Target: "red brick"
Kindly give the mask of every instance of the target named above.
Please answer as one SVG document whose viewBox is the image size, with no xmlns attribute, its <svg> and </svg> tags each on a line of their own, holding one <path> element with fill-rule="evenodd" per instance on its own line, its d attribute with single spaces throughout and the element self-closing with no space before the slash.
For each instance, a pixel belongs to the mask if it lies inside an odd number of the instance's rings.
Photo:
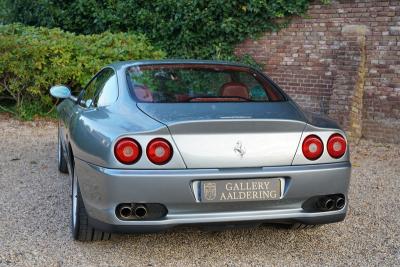
<svg viewBox="0 0 400 267">
<path fill-rule="evenodd" d="M 240 55 L 247 53 L 266 66 L 264 71 L 274 79 L 304 108 L 315 112 L 331 114 L 343 126 L 347 127 L 350 109 L 349 102 L 352 99 L 360 61 L 360 50 L 357 37 L 353 36 L 342 36 L 341 30 L 347 24 L 364 25 L 370 30 L 366 34 L 366 51 L 367 55 L 365 83 L 363 100 L 362 133 L 365 137 L 381 141 L 400 142 L 400 68 L 400 44 L 399 40 L 400 14 L 400 1 L 347 0 L 345 1 L 332 1 L 327 5 L 321 5 L 319 1 L 311 3 L 308 16 L 294 18 L 291 25 L 278 33 L 265 33 L 258 41 L 247 40 L 237 46 L 236 53 Z"/>
</svg>

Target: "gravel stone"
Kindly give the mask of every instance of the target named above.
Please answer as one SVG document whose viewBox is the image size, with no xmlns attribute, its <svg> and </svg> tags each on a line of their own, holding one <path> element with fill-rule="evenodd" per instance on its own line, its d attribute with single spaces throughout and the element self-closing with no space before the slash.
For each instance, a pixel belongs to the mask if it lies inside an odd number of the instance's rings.
<svg viewBox="0 0 400 267">
<path fill-rule="evenodd" d="M 377 143 L 363 140 L 358 144 L 352 144 L 351 150 L 353 167 L 349 197 L 350 207 L 346 221 L 312 229 L 295 231 L 282 229 L 272 226 L 264 226 L 256 228 L 237 228 L 216 232 L 195 228 L 181 228 L 162 233 L 129 235 L 114 235 L 110 241 L 103 242 L 83 243 L 73 241 L 70 232 L 70 181 L 67 176 L 58 172 L 56 161 L 57 127 L 55 122 L 38 121 L 32 122 L 21 122 L 0 114 L 0 266 L 211 266 L 258 266 L 262 265 L 283 266 L 370 266 L 374 265 L 393 266 L 400 266 L 400 207 L 399 203 L 400 185 L 400 145 Z"/>
</svg>

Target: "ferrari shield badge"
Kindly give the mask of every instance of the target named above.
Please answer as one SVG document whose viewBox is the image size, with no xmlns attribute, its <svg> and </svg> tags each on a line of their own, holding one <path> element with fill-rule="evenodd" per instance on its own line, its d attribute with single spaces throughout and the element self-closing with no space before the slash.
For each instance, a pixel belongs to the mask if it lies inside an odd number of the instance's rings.
<svg viewBox="0 0 400 267">
<path fill-rule="evenodd" d="M 215 199 L 216 197 L 216 184 L 214 183 L 204 183 L 204 189 L 203 187 L 204 193 L 204 197 L 205 195 L 206 200 L 210 201 Z"/>
</svg>

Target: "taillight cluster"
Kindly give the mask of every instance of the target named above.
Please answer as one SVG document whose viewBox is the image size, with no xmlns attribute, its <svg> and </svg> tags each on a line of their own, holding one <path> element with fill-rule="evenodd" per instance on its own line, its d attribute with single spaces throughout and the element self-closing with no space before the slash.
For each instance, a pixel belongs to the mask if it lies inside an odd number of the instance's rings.
<svg viewBox="0 0 400 267">
<path fill-rule="evenodd" d="M 327 148 L 329 155 L 334 158 L 338 158 L 342 157 L 345 153 L 347 148 L 347 144 L 345 139 L 342 135 L 338 134 L 333 134 L 333 136 L 332 134 L 328 140 L 327 147 Z"/>
<path fill-rule="evenodd" d="M 302 144 L 302 150 L 303 154 L 307 159 L 312 160 L 316 160 L 322 156 L 324 149 L 324 145 L 321 139 L 316 135 L 308 135 L 304 140 Z M 337 159 L 342 157 L 345 153 L 347 148 L 347 144 L 345 138 L 341 135 L 336 133 L 330 136 L 327 143 L 327 150 L 329 155 L 333 158 Z"/>
<path fill-rule="evenodd" d="M 315 135 L 308 135 L 304 140 L 302 146 L 302 150 L 305 157 L 310 160 L 315 160 L 319 158 L 322 155 L 324 148 L 322 140 L 317 136 Z"/>
<path fill-rule="evenodd" d="M 171 158 L 173 153 L 172 148 L 170 144 L 167 140 L 160 138 L 156 138 L 151 141 L 147 146 L 146 152 L 147 156 L 151 162 L 158 165 L 162 165 L 168 162 Z"/>
<path fill-rule="evenodd" d="M 115 156 L 118 160 L 119 161 L 124 164 L 133 164 L 138 161 L 142 153 L 141 147 L 139 143 L 133 139 L 129 138 L 124 138 L 119 140 L 116 144 L 114 148 L 114 152 Z"/>
<path fill-rule="evenodd" d="M 136 163 L 140 158 L 142 154 L 142 150 L 140 144 L 135 140 L 131 138 L 121 138 L 115 145 L 114 150 L 114 154 L 118 161 L 124 164 L 129 165 Z M 173 154 L 173 150 L 171 144 L 166 140 L 162 138 L 155 138 L 149 142 L 146 149 L 146 153 L 149 160 L 153 163 L 158 165 L 162 165 L 167 163 L 171 159 Z"/>
</svg>

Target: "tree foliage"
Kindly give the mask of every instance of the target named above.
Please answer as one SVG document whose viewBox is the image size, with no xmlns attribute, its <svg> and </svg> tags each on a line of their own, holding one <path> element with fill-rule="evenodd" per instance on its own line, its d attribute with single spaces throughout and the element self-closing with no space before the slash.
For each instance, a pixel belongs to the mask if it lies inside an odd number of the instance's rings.
<svg viewBox="0 0 400 267">
<path fill-rule="evenodd" d="M 52 27 L 59 27 L 65 30 L 83 34 L 101 33 L 105 31 L 120 32 L 136 32 L 145 34 L 153 43 L 167 52 L 169 57 L 194 58 L 216 58 L 231 59 L 234 45 L 247 38 L 252 37 L 265 31 L 277 30 L 284 25 L 288 17 L 302 14 L 308 9 L 309 0 L 164 0 L 67 0 L 63 1 L 55 0 L 0 0 L 5 2 L 8 10 L 4 22 L 20 22 L 30 25 Z"/>
<path fill-rule="evenodd" d="M 88 82 L 91 77 L 104 66 L 114 61 L 133 59 L 156 59 L 164 57 L 164 53 L 152 47 L 144 36 L 140 34 L 135 35 L 124 33 L 113 34 L 109 32 L 93 35 L 78 35 L 57 29 L 50 29 L 24 26 L 20 24 L 0 25 L 0 99 L 9 99 L 13 101 L 20 116 L 24 117 L 28 113 L 39 113 L 51 107 L 52 103 L 48 90 L 54 84 L 66 84 L 74 89 L 78 89 Z M 35 110 L 28 112 L 33 106 Z"/>
<path fill-rule="evenodd" d="M 167 57 L 236 60 L 233 51 L 236 44 L 250 37 L 254 37 L 266 31 L 275 31 L 286 25 L 291 16 L 304 14 L 311 0 L 133 0 L 0 0 L 0 110 L 5 97 L 16 102 L 17 111 L 20 115 L 36 113 L 40 113 L 52 104 L 47 89 L 52 85 L 58 83 L 66 83 L 75 88 L 83 85 L 100 67 L 117 60 L 152 58 L 159 58 L 165 56 L 161 50 L 166 52 Z M 53 29 L 26 27 L 19 24 L 1 26 L 15 22 L 33 26 L 62 29 Z M 244 56 L 241 61 L 254 64 L 252 58 Z M 150 46 L 149 41 L 156 47 Z"/>
</svg>

